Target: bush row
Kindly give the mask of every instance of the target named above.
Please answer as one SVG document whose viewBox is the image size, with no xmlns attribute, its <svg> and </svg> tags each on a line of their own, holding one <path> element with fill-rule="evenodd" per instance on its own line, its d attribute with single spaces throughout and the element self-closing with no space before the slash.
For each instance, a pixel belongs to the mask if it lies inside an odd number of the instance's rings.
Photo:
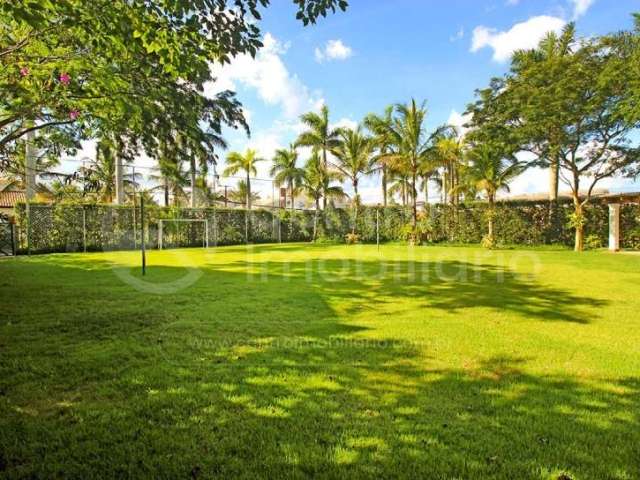
<svg viewBox="0 0 640 480">
<path fill-rule="evenodd" d="M 25 205 L 19 205 L 16 210 L 19 251 L 26 251 L 28 243 L 32 253 L 131 249 L 140 246 L 140 211 L 129 206 L 90 204 L 83 205 L 62 203 L 55 205 L 31 204 L 29 229 Z M 208 208 L 193 209 L 150 206 L 145 209 L 145 243 L 148 248 L 157 248 L 159 219 L 207 219 L 209 245 L 227 245 L 256 243 L 308 241 L 312 239 L 315 213 L 311 211 L 281 211 Z M 561 201 L 556 208 L 550 208 L 549 202 L 499 202 L 496 208 L 495 231 L 497 244 L 529 245 L 552 244 L 572 245 L 574 233 L 567 220 L 573 209 L 569 201 Z M 420 213 L 419 229 L 428 242 L 480 243 L 486 229 L 488 208 L 486 202 L 455 206 L 431 204 L 426 211 Z M 356 229 L 360 242 L 374 243 L 378 235 L 381 242 L 404 240 L 411 222 L 411 210 L 398 206 L 382 207 L 359 207 Z M 342 242 L 353 228 L 355 212 L 351 209 L 329 208 L 317 217 L 318 237 Z M 205 237 L 205 223 L 164 222 L 163 245 L 168 248 L 175 247 L 201 246 Z M 606 245 L 608 236 L 608 206 L 594 201 L 586 210 L 587 222 L 585 233 L 592 245 Z M 621 212 L 622 248 L 640 248 L 640 205 L 624 205 Z"/>
</svg>

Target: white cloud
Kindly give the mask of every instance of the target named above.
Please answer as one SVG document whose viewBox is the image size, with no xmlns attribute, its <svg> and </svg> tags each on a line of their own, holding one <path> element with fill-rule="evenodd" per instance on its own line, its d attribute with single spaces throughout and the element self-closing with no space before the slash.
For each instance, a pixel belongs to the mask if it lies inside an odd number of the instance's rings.
<svg viewBox="0 0 640 480">
<path fill-rule="evenodd" d="M 450 36 L 449 39 L 450 42 L 454 42 L 460 40 L 464 37 L 464 28 L 462 27 L 461 26 L 455 34 Z"/>
<path fill-rule="evenodd" d="M 468 122 L 471 118 L 471 114 L 462 114 L 458 113 L 454 108 L 450 113 L 447 122 L 448 125 L 452 125 L 458 129 L 459 136 L 463 136 L 468 130 L 468 129 L 464 127 L 464 124 Z"/>
<path fill-rule="evenodd" d="M 562 18 L 543 15 L 530 18 L 529 20 L 513 25 L 508 31 L 497 31 L 496 29 L 479 26 L 474 29 L 472 39 L 471 52 L 476 52 L 485 47 L 491 47 L 494 51 L 493 56 L 493 60 L 500 62 L 508 61 L 513 52 L 520 49 L 526 49 L 535 47 L 548 31 L 560 32 L 566 23 Z"/>
<path fill-rule="evenodd" d="M 573 19 L 575 20 L 586 13 L 586 12 L 594 2 L 596 0 L 569 0 L 572 5 L 573 3 Z"/>
<path fill-rule="evenodd" d="M 266 33 L 263 39 L 263 46 L 254 58 L 247 54 L 240 55 L 234 58 L 230 64 L 222 66 L 212 65 L 212 72 L 217 81 L 206 84 L 205 94 L 212 95 L 220 91 L 228 89 L 237 91 L 237 84 L 256 90 L 259 98 L 269 105 L 278 105 L 282 108 L 285 115 L 290 118 L 295 117 L 306 111 L 319 108 L 323 101 L 319 93 L 310 91 L 308 87 L 302 83 L 296 75 L 289 72 L 282 59 L 289 47 L 288 43 L 283 44 L 270 34 Z"/>
<path fill-rule="evenodd" d="M 343 117 L 336 122 L 329 126 L 332 128 L 346 128 L 354 130 L 358 127 L 358 122 L 349 118 L 345 117 Z"/>
<path fill-rule="evenodd" d="M 352 56 L 353 53 L 352 48 L 346 45 L 339 39 L 335 40 L 329 40 L 325 46 L 322 48 L 315 47 L 314 54 L 316 61 L 320 63 L 324 61 L 339 60 L 344 60 Z"/>
<path fill-rule="evenodd" d="M 520 0 L 506 0 L 506 5 L 509 6 L 514 6 L 518 4 Z"/>
</svg>

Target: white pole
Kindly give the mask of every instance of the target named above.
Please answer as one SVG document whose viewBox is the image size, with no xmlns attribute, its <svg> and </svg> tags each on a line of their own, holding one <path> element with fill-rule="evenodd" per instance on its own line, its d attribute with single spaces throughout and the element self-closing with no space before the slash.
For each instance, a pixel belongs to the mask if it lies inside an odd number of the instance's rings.
<svg viewBox="0 0 640 480">
<path fill-rule="evenodd" d="M 209 234 L 208 221 L 209 220 L 205 219 L 205 240 L 206 248 L 209 248 Z"/>
<path fill-rule="evenodd" d="M 159 250 L 162 250 L 163 246 L 163 220 L 159 220 L 158 229 L 158 236 L 159 236 L 158 240 Z"/>
<path fill-rule="evenodd" d="M 379 251 L 379 209 L 376 208 L 376 240 L 377 248 Z"/>
<path fill-rule="evenodd" d="M 133 231 L 134 249 L 138 248 L 137 247 L 137 228 L 136 223 L 137 225 L 136 210 L 136 180 L 135 165 L 132 166 L 133 184 L 133 211 L 132 209 L 133 215 Z"/>
<path fill-rule="evenodd" d="M 82 214 L 83 234 L 83 250 L 85 254 L 87 252 L 86 235 L 86 208 L 84 204 L 82 207 Z"/>
</svg>

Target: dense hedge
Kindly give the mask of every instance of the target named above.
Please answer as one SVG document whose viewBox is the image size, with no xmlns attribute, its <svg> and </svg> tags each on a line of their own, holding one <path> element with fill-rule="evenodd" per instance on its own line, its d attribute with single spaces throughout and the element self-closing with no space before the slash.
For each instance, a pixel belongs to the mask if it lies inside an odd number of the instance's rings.
<svg viewBox="0 0 640 480">
<path fill-rule="evenodd" d="M 28 224 L 25 204 L 16 207 L 19 252 L 24 253 L 29 248 L 32 253 L 120 250 L 137 248 L 140 244 L 140 211 L 129 206 L 118 206 L 94 204 L 83 205 L 62 203 L 56 205 L 30 204 L 30 229 Z M 148 248 L 157 248 L 159 219 L 208 219 L 209 245 L 231 245 L 249 242 L 256 243 L 303 241 L 312 240 L 313 212 L 289 211 L 276 213 L 266 210 L 252 210 L 247 216 L 245 210 L 211 208 L 197 209 L 148 206 L 145 210 L 145 243 Z M 205 223 L 163 222 L 163 244 L 164 248 L 203 246 Z M 30 242 L 26 242 L 28 230 Z"/>
<path fill-rule="evenodd" d="M 62 204 L 52 205 L 31 204 L 30 250 L 34 253 L 131 249 L 140 245 L 140 211 L 131 207 L 94 204 Z M 208 219 L 209 245 L 228 245 L 250 243 L 309 241 L 313 238 L 314 211 L 288 211 L 255 210 L 248 213 L 241 209 L 200 208 L 196 209 L 149 206 L 146 210 L 146 247 L 156 249 L 158 242 L 158 219 Z M 551 244 L 573 245 L 574 231 L 568 224 L 568 217 L 574 209 L 569 201 L 562 201 L 555 210 L 550 209 L 548 202 L 498 202 L 495 229 L 497 243 L 528 245 Z M 486 232 L 487 203 L 478 203 L 455 207 L 448 205 L 431 205 L 420 216 L 420 228 L 429 242 L 479 243 Z M 361 242 L 371 243 L 376 241 L 376 217 L 378 221 L 380 242 L 404 240 L 411 218 L 411 210 L 396 205 L 384 208 L 360 207 L 356 229 Z M 318 234 L 320 238 L 342 241 L 353 226 L 354 217 L 352 209 L 328 208 L 318 219 Z M 163 243 L 166 248 L 202 245 L 204 237 L 204 223 L 180 223 L 164 222 Z M 595 243 L 608 244 L 608 208 L 606 204 L 594 202 L 587 207 L 586 237 L 591 236 Z M 640 248 L 640 205 L 624 205 L 621 211 L 622 248 Z M 16 209 L 19 251 L 27 251 L 26 205 L 19 205 Z"/>
</svg>

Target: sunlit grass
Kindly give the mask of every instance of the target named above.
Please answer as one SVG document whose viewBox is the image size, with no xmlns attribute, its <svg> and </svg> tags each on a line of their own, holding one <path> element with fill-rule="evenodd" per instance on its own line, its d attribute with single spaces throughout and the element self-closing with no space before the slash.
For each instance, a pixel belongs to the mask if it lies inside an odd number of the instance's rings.
<svg viewBox="0 0 640 480">
<path fill-rule="evenodd" d="M 334 477 L 555 478 L 564 472 L 573 478 L 638 478 L 640 467 L 640 257 L 596 252 L 581 254 L 556 249 L 487 251 L 475 248 L 451 247 L 275 245 L 148 252 L 148 275 L 140 276 L 140 252 L 54 255 L 2 260 L 0 270 L 0 473 L 9 477 L 237 477 Z"/>
</svg>

